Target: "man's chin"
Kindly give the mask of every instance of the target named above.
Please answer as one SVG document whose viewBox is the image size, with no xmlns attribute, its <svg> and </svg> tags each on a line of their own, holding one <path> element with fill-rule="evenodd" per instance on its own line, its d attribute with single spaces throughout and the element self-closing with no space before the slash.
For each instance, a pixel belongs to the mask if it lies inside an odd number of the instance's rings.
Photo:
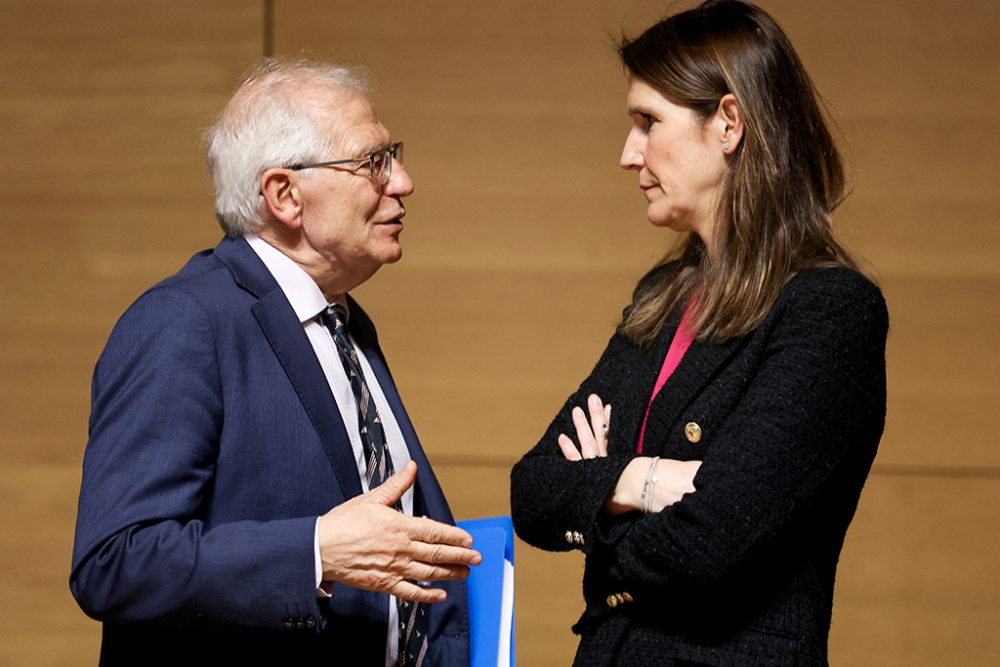
<svg viewBox="0 0 1000 667">
<path fill-rule="evenodd" d="M 379 259 L 382 264 L 392 264 L 397 262 L 402 258 L 403 252 L 402 246 L 397 243 L 394 248 L 386 248 L 380 255 Z"/>
</svg>

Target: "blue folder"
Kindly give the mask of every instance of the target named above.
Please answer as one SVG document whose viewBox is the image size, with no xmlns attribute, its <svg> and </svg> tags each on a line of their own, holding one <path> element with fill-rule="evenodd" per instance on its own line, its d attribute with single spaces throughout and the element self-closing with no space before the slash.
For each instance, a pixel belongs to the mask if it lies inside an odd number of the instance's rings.
<svg viewBox="0 0 1000 667">
<path fill-rule="evenodd" d="M 504 617 L 504 604 L 505 561 L 512 573 L 514 557 L 513 525 L 510 516 L 501 516 L 458 522 L 458 526 L 470 533 L 474 540 L 473 547 L 482 554 L 483 559 L 480 565 L 472 567 L 467 583 L 471 640 L 471 667 L 496 667 L 501 661 L 501 651 L 509 650 L 509 666 L 514 667 L 515 663 L 513 604 L 513 575 L 508 577 L 509 595 L 508 617 Z M 502 628 L 507 630 L 506 636 L 501 636 Z"/>
</svg>

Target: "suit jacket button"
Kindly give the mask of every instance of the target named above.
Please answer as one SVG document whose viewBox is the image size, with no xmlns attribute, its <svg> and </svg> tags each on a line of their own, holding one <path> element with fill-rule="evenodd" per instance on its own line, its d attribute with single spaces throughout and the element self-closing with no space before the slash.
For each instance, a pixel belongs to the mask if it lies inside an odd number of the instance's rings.
<svg viewBox="0 0 1000 667">
<path fill-rule="evenodd" d="M 295 625 L 294 619 L 290 617 L 284 618 L 284 625 L 285 629 L 290 630 L 294 629 Z"/>
<path fill-rule="evenodd" d="M 688 441 L 693 444 L 697 444 L 702 438 L 702 429 L 696 422 L 688 422 L 684 428 L 685 435 Z"/>
<path fill-rule="evenodd" d="M 583 545 L 584 543 L 584 538 L 582 534 L 578 532 L 574 532 L 574 541 L 576 544 Z"/>
<path fill-rule="evenodd" d="M 306 628 L 310 629 L 314 629 L 316 626 L 315 618 L 311 615 L 306 618 L 305 623 Z"/>
<path fill-rule="evenodd" d="M 611 608 L 615 608 L 618 604 L 617 596 L 613 594 L 608 596 L 606 601 L 608 606 Z"/>
<path fill-rule="evenodd" d="M 634 600 L 633 596 L 628 592 L 623 592 L 621 595 L 623 599 L 624 602 L 633 602 Z"/>
<path fill-rule="evenodd" d="M 574 535 L 573 531 L 568 531 L 568 529 L 565 533 L 564 537 L 566 542 L 570 544 L 574 544 Z"/>
</svg>

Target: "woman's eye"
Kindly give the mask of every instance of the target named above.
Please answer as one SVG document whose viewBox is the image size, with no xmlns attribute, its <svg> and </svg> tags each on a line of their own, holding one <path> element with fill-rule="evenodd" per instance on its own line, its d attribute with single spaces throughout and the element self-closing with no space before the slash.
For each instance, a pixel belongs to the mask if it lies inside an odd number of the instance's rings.
<svg viewBox="0 0 1000 667">
<path fill-rule="evenodd" d="M 655 122 L 655 118 L 649 114 L 645 113 L 641 113 L 640 116 L 642 120 L 643 125 L 648 128 Z"/>
</svg>

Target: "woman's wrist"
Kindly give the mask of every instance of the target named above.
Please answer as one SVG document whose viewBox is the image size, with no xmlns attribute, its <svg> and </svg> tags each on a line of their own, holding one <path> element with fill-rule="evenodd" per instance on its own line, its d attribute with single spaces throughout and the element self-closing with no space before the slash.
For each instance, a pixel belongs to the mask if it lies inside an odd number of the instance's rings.
<svg viewBox="0 0 1000 667">
<path fill-rule="evenodd" d="M 608 515 L 617 515 L 641 509 L 641 498 L 643 486 L 650 466 L 651 457 L 636 457 L 629 462 L 620 475 L 617 484 L 605 502 L 604 509 Z"/>
<path fill-rule="evenodd" d="M 653 511 L 653 502 L 655 491 L 655 485 L 658 480 L 657 473 L 657 466 L 660 459 L 658 456 L 652 458 L 647 471 L 640 497 L 640 508 L 643 513 L 649 513 Z"/>
<path fill-rule="evenodd" d="M 668 459 L 658 461 L 657 468 L 659 483 L 650 498 L 651 502 L 651 511 L 657 512 L 680 501 L 685 495 L 696 491 L 693 481 L 701 465 L 701 461 L 692 460 L 684 461 Z"/>
</svg>

